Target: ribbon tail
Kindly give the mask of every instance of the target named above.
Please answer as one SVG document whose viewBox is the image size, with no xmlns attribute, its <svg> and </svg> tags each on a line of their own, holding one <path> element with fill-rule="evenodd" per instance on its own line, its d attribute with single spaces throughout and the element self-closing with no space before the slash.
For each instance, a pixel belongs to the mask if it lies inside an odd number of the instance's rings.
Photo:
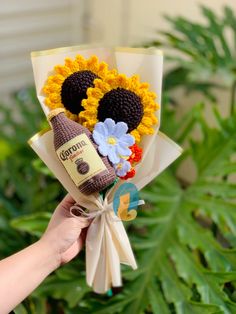
<svg viewBox="0 0 236 314">
<path fill-rule="evenodd" d="M 98 216 L 93 220 L 88 229 L 86 239 L 86 276 L 87 284 L 92 287 L 97 270 L 99 263 L 101 263 L 101 258 L 105 255 L 100 253 L 105 250 L 102 243 L 103 242 L 104 232 L 104 217 L 102 216 Z"/>
<path fill-rule="evenodd" d="M 119 254 L 113 240 L 112 233 L 109 223 L 108 222 L 105 226 L 105 231 L 106 229 L 105 235 L 106 247 L 108 260 L 110 273 L 111 273 L 111 283 L 113 287 L 118 287 L 122 285 L 121 275 L 120 264 L 120 259 Z M 108 215 L 105 217 L 109 219 L 109 216 Z"/>
<path fill-rule="evenodd" d="M 93 290 L 98 293 L 104 293 L 109 290 L 112 286 L 117 287 L 122 285 L 120 262 L 129 265 L 135 270 L 137 266 L 133 253 L 126 231 L 121 220 L 118 219 L 116 215 L 109 210 L 95 217 L 88 229 L 86 241 L 86 276 L 88 285 L 93 287 Z"/>
<path fill-rule="evenodd" d="M 114 214 L 110 214 L 109 225 L 110 223 L 110 229 L 112 234 L 113 242 L 119 255 L 120 261 L 122 263 L 130 266 L 134 269 L 137 269 L 137 264 L 131 247 L 130 242 L 125 229 L 122 222 L 114 218 L 115 216 Z"/>
<path fill-rule="evenodd" d="M 106 242 L 104 237 L 103 236 L 100 254 L 92 284 L 93 290 L 93 291 L 97 293 L 102 294 L 106 292 L 110 289 L 111 285 L 111 273 L 109 267 L 109 263 L 107 253 Z M 86 272 L 89 272 L 89 269 L 86 269 Z"/>
<path fill-rule="evenodd" d="M 95 275 L 93 285 L 93 290 L 98 293 L 104 293 L 108 291 L 112 287 L 118 287 L 122 285 L 120 265 L 120 260 L 119 255 L 113 242 L 111 231 L 108 223 L 105 222 L 104 229 L 104 235 L 102 241 L 102 249 L 100 253 L 100 256 Z"/>
</svg>

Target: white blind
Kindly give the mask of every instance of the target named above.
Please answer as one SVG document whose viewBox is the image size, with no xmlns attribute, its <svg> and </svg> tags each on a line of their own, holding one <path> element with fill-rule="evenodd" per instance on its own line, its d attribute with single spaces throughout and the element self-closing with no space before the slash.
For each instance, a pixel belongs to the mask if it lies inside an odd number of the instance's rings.
<svg viewBox="0 0 236 314">
<path fill-rule="evenodd" d="M 80 23 L 82 17 L 83 5 L 83 1 L 77 0 L 9 0 L 0 0 L 0 95 L 16 90 L 29 84 L 33 84 L 33 78 L 30 57 L 30 51 L 49 49 L 57 47 L 66 46 L 76 43 L 80 43 L 82 37 Z"/>
</svg>

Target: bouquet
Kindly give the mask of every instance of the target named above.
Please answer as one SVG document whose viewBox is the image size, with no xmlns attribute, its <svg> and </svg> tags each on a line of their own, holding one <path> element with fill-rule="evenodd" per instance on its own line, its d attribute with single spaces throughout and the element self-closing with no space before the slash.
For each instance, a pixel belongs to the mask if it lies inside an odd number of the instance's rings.
<svg viewBox="0 0 236 314">
<path fill-rule="evenodd" d="M 159 131 L 160 123 L 162 71 L 163 59 L 162 52 L 153 48 L 143 49 L 122 48 L 82 47 L 76 46 L 32 53 L 32 61 L 37 94 L 40 103 L 52 127 L 36 134 L 28 141 L 32 148 L 76 201 L 76 205 L 71 208 L 71 214 L 76 213 L 92 220 L 87 233 L 86 244 L 86 277 L 88 285 L 97 293 L 104 293 L 112 287 L 122 286 L 120 264 L 127 264 L 136 270 L 137 264 L 122 220 L 130 220 L 136 218 L 138 206 L 145 204 L 138 196 L 138 192 L 177 158 L 181 153 L 180 147 Z"/>
</svg>

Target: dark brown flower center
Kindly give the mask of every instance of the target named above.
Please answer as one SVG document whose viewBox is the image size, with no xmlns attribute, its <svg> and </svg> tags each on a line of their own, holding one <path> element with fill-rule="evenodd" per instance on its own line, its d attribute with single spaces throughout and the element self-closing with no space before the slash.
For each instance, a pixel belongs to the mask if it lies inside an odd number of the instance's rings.
<svg viewBox="0 0 236 314">
<path fill-rule="evenodd" d="M 110 118 L 117 122 L 122 121 L 128 124 L 128 133 L 137 128 L 142 119 L 143 115 L 143 108 L 140 97 L 133 92 L 119 87 L 116 89 L 114 89 L 105 94 L 99 102 L 98 111 L 98 120 L 103 122 L 106 118 Z"/>
<path fill-rule="evenodd" d="M 87 98 L 86 92 L 89 87 L 94 87 L 93 81 L 97 78 L 99 77 L 91 71 L 87 70 L 83 70 L 85 71 L 79 71 L 72 74 L 68 77 L 65 80 L 62 85 L 61 94 L 61 99 L 63 104 L 67 110 L 74 114 L 78 114 L 80 112 L 85 109 L 81 106 L 81 104 L 82 100 Z"/>
</svg>

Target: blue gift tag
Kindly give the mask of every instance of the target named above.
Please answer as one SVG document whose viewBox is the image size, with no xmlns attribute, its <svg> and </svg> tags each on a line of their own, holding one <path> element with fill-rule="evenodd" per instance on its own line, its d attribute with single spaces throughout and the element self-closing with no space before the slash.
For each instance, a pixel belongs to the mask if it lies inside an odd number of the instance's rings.
<svg viewBox="0 0 236 314">
<path fill-rule="evenodd" d="M 137 210 L 139 203 L 139 195 L 137 187 L 132 183 L 124 183 L 119 187 L 115 193 L 114 199 L 113 202 L 113 208 L 115 213 L 121 220 L 125 220 L 126 221 L 135 219 L 137 215 Z"/>
</svg>

